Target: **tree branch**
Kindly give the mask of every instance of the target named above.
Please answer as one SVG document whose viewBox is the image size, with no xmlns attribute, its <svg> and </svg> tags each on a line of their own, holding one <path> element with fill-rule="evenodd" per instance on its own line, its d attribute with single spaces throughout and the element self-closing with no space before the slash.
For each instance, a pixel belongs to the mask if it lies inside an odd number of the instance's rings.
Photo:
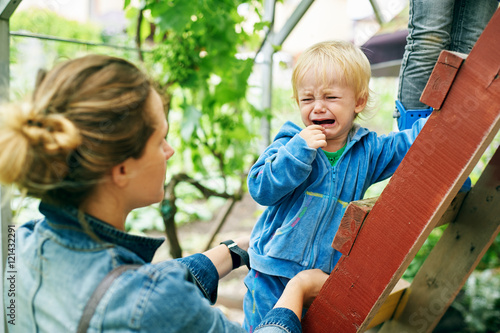
<svg viewBox="0 0 500 333">
<path fill-rule="evenodd" d="M 210 198 L 208 197 L 214 196 L 228 199 L 236 197 L 238 195 L 233 195 L 226 193 L 228 192 L 222 192 L 224 193 L 217 192 L 205 186 L 198 181 L 195 180 L 184 173 L 181 173 L 176 175 L 172 178 L 175 179 L 177 183 L 178 182 L 182 181 L 186 182 L 190 184 L 199 190 L 205 198 Z"/>
<path fill-rule="evenodd" d="M 142 8 L 139 12 L 137 19 L 137 23 L 135 41 L 138 52 L 138 55 L 141 62 L 145 61 L 141 50 L 141 29 L 143 17 L 143 12 Z"/>
</svg>

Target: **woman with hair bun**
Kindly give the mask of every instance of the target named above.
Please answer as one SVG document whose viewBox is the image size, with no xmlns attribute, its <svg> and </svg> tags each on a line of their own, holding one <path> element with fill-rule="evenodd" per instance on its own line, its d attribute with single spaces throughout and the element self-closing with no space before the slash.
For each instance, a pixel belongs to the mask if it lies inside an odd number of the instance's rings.
<svg viewBox="0 0 500 333">
<path fill-rule="evenodd" d="M 163 240 L 127 234 L 124 230 L 125 220 L 131 210 L 161 201 L 163 197 L 167 161 L 175 152 L 165 139 L 168 129 L 162 100 L 145 74 L 134 65 L 123 59 L 100 55 L 91 55 L 67 61 L 40 75 L 32 98 L 29 102 L 2 106 L 0 116 L 0 183 L 17 187 L 23 194 L 41 199 L 39 210 L 44 217 L 18 227 L 16 233 L 16 323 L 8 325 L 10 332 L 243 332 L 240 324 L 229 321 L 218 309 L 212 307 L 217 295 L 218 280 L 247 261 L 248 236 L 228 241 L 204 253 L 153 264 L 151 259 Z M 303 271 L 291 280 L 281 299 L 254 332 L 300 332 L 300 315 L 303 307 L 311 303 L 328 276 L 319 270 Z"/>
</svg>

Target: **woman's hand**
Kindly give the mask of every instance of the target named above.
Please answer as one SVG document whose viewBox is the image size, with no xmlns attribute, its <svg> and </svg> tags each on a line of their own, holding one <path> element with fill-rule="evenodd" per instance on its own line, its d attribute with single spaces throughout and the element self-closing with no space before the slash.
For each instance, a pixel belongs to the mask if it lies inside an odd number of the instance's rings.
<svg viewBox="0 0 500 333">
<path fill-rule="evenodd" d="M 275 308 L 281 307 L 290 309 L 296 314 L 299 319 L 301 319 L 303 307 L 309 307 L 326 281 L 329 275 L 318 269 L 312 269 L 299 272 L 296 276 L 289 281 L 282 295 L 276 304 Z"/>
<path fill-rule="evenodd" d="M 319 269 L 312 269 L 299 272 L 290 282 L 294 281 L 293 282 L 299 285 L 299 287 L 303 292 L 304 297 L 303 302 L 303 307 L 309 307 L 318 294 L 323 285 L 326 281 L 329 275 L 325 273 Z"/>
</svg>

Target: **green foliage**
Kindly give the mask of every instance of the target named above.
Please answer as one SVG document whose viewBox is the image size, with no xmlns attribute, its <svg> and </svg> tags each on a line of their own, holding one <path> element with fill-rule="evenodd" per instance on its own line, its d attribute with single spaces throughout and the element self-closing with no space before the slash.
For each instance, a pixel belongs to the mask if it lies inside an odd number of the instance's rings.
<svg viewBox="0 0 500 333">
<path fill-rule="evenodd" d="M 136 33 L 137 16 L 142 9 L 144 19 L 141 25 L 141 38 L 154 38 L 153 53 L 145 55 L 145 63 L 165 94 L 168 101 L 170 130 L 168 139 L 176 150 L 176 157 L 170 161 L 169 174 L 183 172 L 196 181 L 220 193 L 234 194 L 246 183 L 241 181 L 257 153 L 256 145 L 261 113 L 246 100 L 248 80 L 253 68 L 253 60 L 238 56 L 238 52 L 252 48 L 256 32 L 248 33 L 242 27 L 244 19 L 238 12 L 238 7 L 243 4 L 255 9 L 259 2 L 253 1 L 220 0 L 174 1 L 162 2 L 145 0 L 137 7 L 126 1 L 127 15 L 131 20 L 130 32 Z M 188 212 L 189 206 L 182 203 L 194 199 L 200 200 L 202 195 L 191 187 L 186 192 L 180 186 L 176 191 L 178 199 L 176 204 L 180 209 L 176 215 L 177 222 L 201 218 L 198 213 Z"/>
<path fill-rule="evenodd" d="M 452 303 L 452 307 L 459 311 L 463 317 L 467 326 L 464 332 L 471 333 L 479 333 L 500 332 L 500 271 L 491 269 L 482 271 L 474 271 L 467 281 L 464 287 L 464 295 L 457 301 Z"/>
<path fill-rule="evenodd" d="M 485 254 L 482 258 L 477 267 L 478 270 L 484 270 L 491 269 L 500 268 L 500 234 L 498 234 L 494 241 L 486 252 Z"/>
<path fill-rule="evenodd" d="M 11 64 L 11 94 L 13 100 L 23 98 L 31 91 L 38 69 L 42 68 L 49 69 L 62 60 L 75 58 L 90 53 L 97 53 L 120 56 L 135 61 L 137 57 L 136 52 L 104 46 L 96 46 L 18 36 L 11 36 L 10 52 Z M 83 23 L 65 18 L 52 11 L 46 9 L 30 8 L 29 10 L 15 11 L 9 21 L 11 31 L 47 36 L 92 43 L 96 44 L 109 43 L 123 46 L 131 42 L 127 36 L 108 36 L 103 34 L 101 27 L 91 23 Z M 38 52 L 40 45 L 42 52 Z"/>
<path fill-rule="evenodd" d="M 248 7 L 247 12 L 259 15 L 260 1 L 212 0 L 159 2 L 150 0 L 140 2 L 137 8 L 128 1 L 124 1 L 124 8 L 131 23 L 128 30 L 132 38 L 119 37 L 121 41 L 129 44 L 135 36 L 139 10 L 143 10 L 144 17 L 141 24 L 140 35 L 144 45 L 154 40 L 153 52 L 145 54 L 145 63 L 171 103 L 169 112 L 170 132 L 169 140 L 177 151 L 177 158 L 172 160 L 170 170 L 174 172 L 184 172 L 193 178 L 218 192 L 236 193 L 244 184 L 241 180 L 256 155 L 255 141 L 259 126 L 259 117 L 263 114 L 245 100 L 248 78 L 253 68 L 253 60 L 238 56 L 238 52 L 257 49 L 260 38 L 253 30 L 243 27 L 244 19 L 238 12 L 240 4 Z M 11 20 L 11 30 L 98 43 L 110 42 L 113 38 L 103 35 L 100 27 L 66 19 L 48 10 L 29 9 L 30 11 L 16 11 Z M 44 46 L 43 63 L 39 66 L 49 68 L 61 58 L 73 58 L 90 52 L 97 53 L 115 54 L 137 62 L 136 55 L 103 47 L 94 47 L 62 42 L 35 40 Z M 149 216 L 149 212 L 132 214 L 129 218 L 130 229 L 158 228 L 158 223 L 149 218 L 150 224 L 138 222 L 142 214 Z M 180 211 L 176 216 L 180 222 L 200 218 L 206 218 L 206 214 L 195 214 L 188 212 L 189 206 L 179 202 Z M 179 190 L 182 200 L 200 199 L 204 196 L 191 188 L 187 191 Z M 19 59 L 18 46 L 27 39 L 13 36 L 12 51 L 13 59 Z M 29 89 L 21 90 L 15 85 L 13 91 L 23 97 L 33 84 L 22 82 Z"/>
<path fill-rule="evenodd" d="M 444 225 L 434 229 L 431 233 L 418 252 L 414 259 L 409 266 L 403 275 L 403 279 L 411 282 L 415 276 L 419 269 L 434 247 L 437 242 L 438 242 L 447 226 L 448 225 Z"/>
<path fill-rule="evenodd" d="M 79 39 L 97 42 L 101 42 L 101 27 L 91 23 L 82 23 L 74 20 L 70 20 L 63 17 L 54 12 L 35 8 L 30 8 L 29 10 L 19 11 L 15 11 L 10 20 L 10 29 L 13 31 L 28 31 L 34 33 L 46 35 L 55 36 L 62 38 Z"/>
<path fill-rule="evenodd" d="M 101 31 L 101 27 L 88 23 L 83 23 L 65 18 L 60 16 L 56 13 L 51 11 L 33 8 L 28 10 L 14 12 L 10 20 L 10 30 L 15 31 L 27 31 L 31 33 L 57 37 L 62 38 L 102 43 L 103 41 Z M 81 45 L 58 43 L 51 42 L 50 44 L 46 44 L 45 51 L 49 53 L 55 53 L 60 57 L 74 57 L 76 50 L 85 50 Z"/>
<path fill-rule="evenodd" d="M 146 207 L 144 207 L 133 210 L 128 216 L 125 225 L 126 232 L 130 232 L 140 234 L 144 231 L 151 230 L 163 230 L 164 228 L 162 219 L 158 211 L 159 209 L 157 204 Z"/>
</svg>

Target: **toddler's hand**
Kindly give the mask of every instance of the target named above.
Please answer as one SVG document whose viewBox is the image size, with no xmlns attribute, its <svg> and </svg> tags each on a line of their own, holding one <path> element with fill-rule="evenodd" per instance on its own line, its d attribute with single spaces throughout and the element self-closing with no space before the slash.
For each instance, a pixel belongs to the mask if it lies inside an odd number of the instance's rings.
<svg viewBox="0 0 500 333">
<path fill-rule="evenodd" d="M 306 142 L 308 146 L 309 147 L 315 149 L 322 147 L 323 147 L 327 146 L 326 137 L 324 133 L 323 127 L 319 125 L 310 125 L 301 131 L 299 134 Z"/>
</svg>

